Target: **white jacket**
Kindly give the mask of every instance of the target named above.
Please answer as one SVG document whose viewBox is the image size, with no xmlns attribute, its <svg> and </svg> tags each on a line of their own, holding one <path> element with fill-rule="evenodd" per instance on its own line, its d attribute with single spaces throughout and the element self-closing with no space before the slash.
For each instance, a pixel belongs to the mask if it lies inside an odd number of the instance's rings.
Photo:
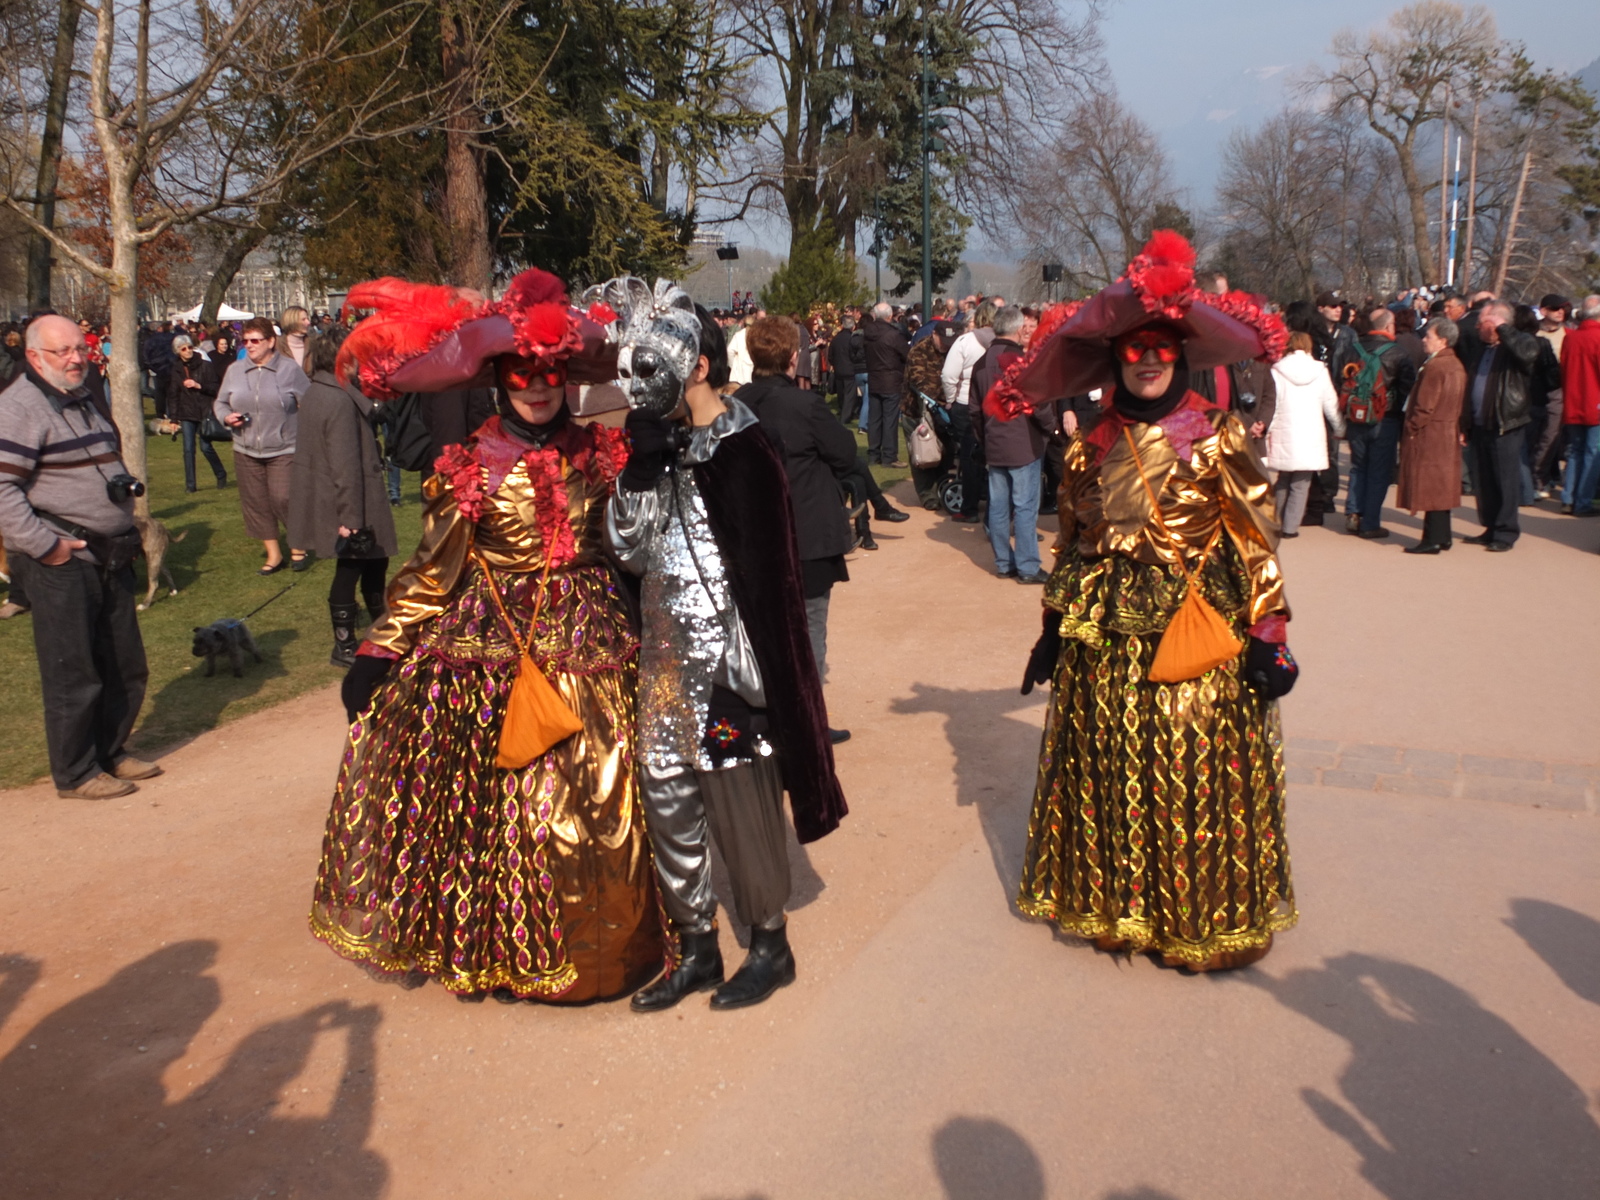
<svg viewBox="0 0 1600 1200">
<path fill-rule="evenodd" d="M 726 346 L 731 382 L 741 386 L 753 381 L 753 362 L 746 345 L 746 327 L 741 327 L 729 339 Z"/>
<path fill-rule="evenodd" d="M 1276 471 L 1322 471 L 1329 463 L 1325 422 L 1334 425 L 1340 435 L 1345 426 L 1337 408 L 1337 395 L 1327 368 L 1313 357 L 1301 350 L 1288 354 L 1272 368 L 1277 391 L 1277 410 L 1267 433 L 1266 466 Z"/>
<path fill-rule="evenodd" d="M 973 368 L 986 352 L 994 337 L 992 328 L 974 329 L 957 338 L 947 355 L 942 371 L 941 379 L 944 405 L 948 407 L 954 404 L 967 402 Z"/>
</svg>

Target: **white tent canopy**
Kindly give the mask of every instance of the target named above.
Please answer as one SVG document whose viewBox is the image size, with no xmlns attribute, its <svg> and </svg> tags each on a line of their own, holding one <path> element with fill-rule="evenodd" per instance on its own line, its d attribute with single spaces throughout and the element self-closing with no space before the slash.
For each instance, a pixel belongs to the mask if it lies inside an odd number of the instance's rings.
<svg viewBox="0 0 1600 1200">
<path fill-rule="evenodd" d="M 221 321 L 244 320 L 250 319 L 255 315 L 251 312 L 235 309 L 224 303 L 220 306 L 216 319 Z M 183 312 L 175 314 L 171 320 L 194 321 L 199 319 L 202 305 L 197 305 L 192 308 Z"/>
</svg>

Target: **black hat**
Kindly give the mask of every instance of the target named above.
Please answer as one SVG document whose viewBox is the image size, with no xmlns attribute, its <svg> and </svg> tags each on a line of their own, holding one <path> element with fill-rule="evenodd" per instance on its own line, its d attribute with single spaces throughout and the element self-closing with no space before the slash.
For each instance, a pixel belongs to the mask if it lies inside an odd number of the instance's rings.
<svg viewBox="0 0 1600 1200">
<path fill-rule="evenodd" d="M 1542 310 L 1547 311 L 1559 309 L 1569 314 L 1573 311 L 1574 305 L 1571 299 L 1552 293 L 1544 296 L 1541 300 L 1539 306 Z"/>
<path fill-rule="evenodd" d="M 1337 295 L 1331 291 L 1324 291 L 1318 295 L 1315 304 L 1318 308 L 1339 306 L 1343 303 Z"/>
</svg>

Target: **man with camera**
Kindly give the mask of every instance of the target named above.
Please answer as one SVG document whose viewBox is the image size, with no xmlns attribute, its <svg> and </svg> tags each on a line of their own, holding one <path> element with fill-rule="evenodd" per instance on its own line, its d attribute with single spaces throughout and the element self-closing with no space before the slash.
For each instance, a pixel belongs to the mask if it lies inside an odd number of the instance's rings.
<svg viewBox="0 0 1600 1200">
<path fill-rule="evenodd" d="M 132 562 L 141 547 L 133 520 L 134 498 L 145 489 L 123 466 L 116 427 L 85 386 L 89 352 L 82 331 L 68 319 L 53 315 L 36 318 L 25 332 L 25 369 L 0 396 L 0 533 L 11 556 L 11 569 L 32 602 L 51 771 L 60 797 L 99 800 L 135 792 L 135 782 L 161 774 L 161 768 L 126 755 L 123 748 L 144 699 L 148 670 L 138 622 Z"/>
</svg>

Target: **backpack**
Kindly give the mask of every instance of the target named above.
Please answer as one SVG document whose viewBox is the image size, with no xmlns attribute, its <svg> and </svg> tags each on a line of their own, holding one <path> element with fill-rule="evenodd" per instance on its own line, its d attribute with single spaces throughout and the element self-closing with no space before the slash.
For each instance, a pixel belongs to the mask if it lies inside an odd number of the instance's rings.
<svg viewBox="0 0 1600 1200">
<path fill-rule="evenodd" d="M 404 471 L 431 472 L 433 468 L 432 439 L 422 415 L 422 393 L 410 392 L 402 394 L 401 398 L 385 406 L 386 429 L 385 442 L 388 458 Z"/>
<path fill-rule="evenodd" d="M 1388 407 L 1387 384 L 1380 355 L 1370 352 L 1357 341 L 1354 345 L 1357 357 L 1343 367 L 1338 399 L 1339 409 L 1349 423 L 1372 424 L 1383 419 Z"/>
</svg>

